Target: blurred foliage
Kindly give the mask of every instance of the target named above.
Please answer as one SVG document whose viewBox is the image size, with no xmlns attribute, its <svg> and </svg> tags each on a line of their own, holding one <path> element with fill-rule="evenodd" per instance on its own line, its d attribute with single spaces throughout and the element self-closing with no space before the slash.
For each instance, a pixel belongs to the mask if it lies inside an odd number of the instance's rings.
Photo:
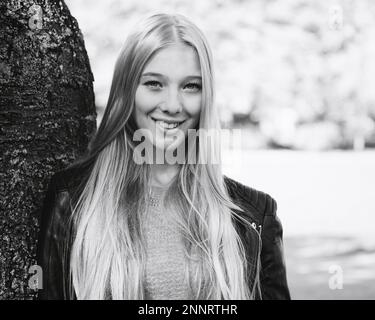
<svg viewBox="0 0 375 320">
<path fill-rule="evenodd" d="M 246 0 L 216 0 L 212 1 L 182 0 L 171 1 L 121 0 L 92 1 L 88 0 L 66 0 L 72 13 L 77 19 L 83 33 L 95 77 L 95 92 L 98 107 L 104 108 L 108 96 L 115 60 L 127 34 L 134 24 L 143 17 L 158 12 L 181 13 L 193 20 L 205 33 L 211 45 L 214 57 L 217 94 L 216 101 L 224 127 L 247 127 L 249 133 L 248 138 L 258 140 L 245 146 L 264 147 L 268 146 L 301 149 L 315 149 L 350 148 L 361 149 L 375 145 L 375 90 L 371 90 L 375 75 L 375 44 L 373 40 L 375 35 L 375 2 L 370 0 L 353 1 L 349 0 L 314 1 L 310 0 Z"/>
</svg>

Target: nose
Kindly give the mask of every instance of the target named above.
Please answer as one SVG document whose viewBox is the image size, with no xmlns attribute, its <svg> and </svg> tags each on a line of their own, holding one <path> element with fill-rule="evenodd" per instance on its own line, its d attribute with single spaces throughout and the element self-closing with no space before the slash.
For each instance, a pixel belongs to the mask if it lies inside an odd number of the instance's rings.
<svg viewBox="0 0 375 320">
<path fill-rule="evenodd" d="M 165 101 L 160 106 L 161 110 L 162 110 L 171 114 L 173 114 L 178 113 L 182 111 L 182 105 L 181 96 L 177 89 L 171 88 L 167 91 Z"/>
</svg>

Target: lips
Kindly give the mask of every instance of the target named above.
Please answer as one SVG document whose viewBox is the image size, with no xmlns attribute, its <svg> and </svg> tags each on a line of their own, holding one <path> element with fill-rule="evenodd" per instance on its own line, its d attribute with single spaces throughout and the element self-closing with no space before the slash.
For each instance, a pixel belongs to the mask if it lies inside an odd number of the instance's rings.
<svg viewBox="0 0 375 320">
<path fill-rule="evenodd" d="M 157 119 L 150 117 L 157 125 L 163 129 L 171 130 L 176 128 L 180 126 L 181 124 L 185 122 L 185 120 L 181 121 L 176 120 L 158 119 Z"/>
</svg>

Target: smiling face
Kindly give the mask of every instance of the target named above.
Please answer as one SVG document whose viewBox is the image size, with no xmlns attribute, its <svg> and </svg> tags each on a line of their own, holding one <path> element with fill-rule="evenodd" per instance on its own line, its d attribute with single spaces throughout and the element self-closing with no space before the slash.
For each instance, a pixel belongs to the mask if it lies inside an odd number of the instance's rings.
<svg viewBox="0 0 375 320">
<path fill-rule="evenodd" d="M 185 44 L 173 44 L 157 52 L 150 60 L 144 69 L 142 73 L 135 97 L 135 121 L 139 129 L 148 129 L 152 133 L 154 146 L 158 148 L 165 149 L 172 145 L 175 147 L 181 144 L 187 136 L 188 129 L 195 129 L 198 123 L 201 109 L 202 95 L 202 79 L 198 55 L 192 47 Z M 184 134 L 183 136 L 175 134 L 178 132 Z"/>
</svg>

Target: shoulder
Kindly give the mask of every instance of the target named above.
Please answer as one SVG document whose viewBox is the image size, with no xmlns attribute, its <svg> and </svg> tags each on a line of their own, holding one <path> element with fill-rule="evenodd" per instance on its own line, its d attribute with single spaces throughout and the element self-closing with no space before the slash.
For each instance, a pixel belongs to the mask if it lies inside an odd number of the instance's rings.
<svg viewBox="0 0 375 320">
<path fill-rule="evenodd" d="M 259 225 L 263 224 L 265 216 L 275 216 L 277 209 L 277 202 L 272 196 L 267 193 L 243 184 L 237 181 L 226 176 L 224 176 L 224 181 L 227 188 L 228 193 L 234 203 L 238 205 L 242 209 L 249 215 L 251 219 Z"/>
<path fill-rule="evenodd" d="M 42 211 L 42 218 L 41 225 L 43 230 L 48 230 L 55 233 L 56 230 L 64 230 L 66 222 L 66 218 L 70 215 L 71 205 L 76 200 L 79 195 L 78 189 L 82 184 L 81 182 L 85 181 L 85 177 L 89 171 L 89 167 L 87 165 L 79 166 L 74 165 L 57 172 L 51 176 L 45 196 Z"/>
<path fill-rule="evenodd" d="M 92 166 L 92 162 L 87 162 L 83 163 L 79 163 L 71 165 L 68 167 L 59 171 L 55 172 L 52 176 L 50 180 L 50 188 L 53 188 L 57 192 L 61 192 L 66 191 L 71 192 L 75 189 L 79 187 L 87 178 L 91 170 Z"/>
</svg>

